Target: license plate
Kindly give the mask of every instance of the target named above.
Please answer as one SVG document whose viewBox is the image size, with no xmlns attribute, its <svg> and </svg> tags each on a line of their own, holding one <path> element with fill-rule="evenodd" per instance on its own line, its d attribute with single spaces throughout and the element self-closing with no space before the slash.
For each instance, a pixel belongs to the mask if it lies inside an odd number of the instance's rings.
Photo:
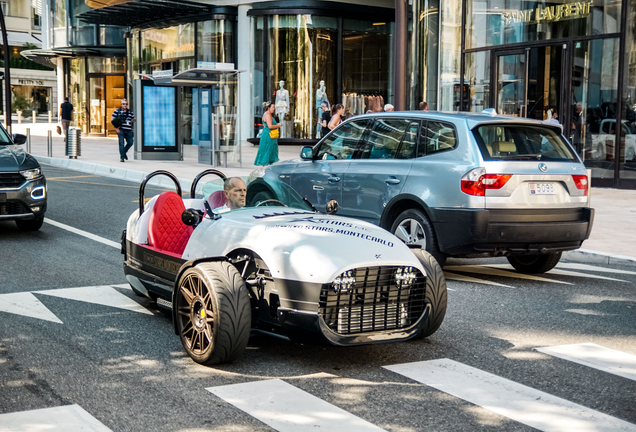
<svg viewBox="0 0 636 432">
<path fill-rule="evenodd" d="M 553 183 L 529 183 L 530 191 L 530 195 L 555 195 L 555 188 Z"/>
</svg>

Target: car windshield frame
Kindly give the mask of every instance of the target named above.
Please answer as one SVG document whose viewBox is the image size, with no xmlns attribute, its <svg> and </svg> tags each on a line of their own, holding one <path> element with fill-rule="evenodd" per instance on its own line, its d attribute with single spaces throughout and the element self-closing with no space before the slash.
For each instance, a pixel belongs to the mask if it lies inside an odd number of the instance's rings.
<svg viewBox="0 0 636 432">
<path fill-rule="evenodd" d="M 3 126 L 0 125 L 0 146 L 2 146 L 15 145 L 11 137 Z"/>
<path fill-rule="evenodd" d="M 573 148 L 555 128 L 540 124 L 508 123 L 480 123 L 473 128 L 472 132 L 484 161 L 537 161 L 560 162 L 580 162 Z M 484 137 L 486 128 L 501 128 L 494 131 L 487 131 L 490 136 L 487 143 Z"/>
</svg>

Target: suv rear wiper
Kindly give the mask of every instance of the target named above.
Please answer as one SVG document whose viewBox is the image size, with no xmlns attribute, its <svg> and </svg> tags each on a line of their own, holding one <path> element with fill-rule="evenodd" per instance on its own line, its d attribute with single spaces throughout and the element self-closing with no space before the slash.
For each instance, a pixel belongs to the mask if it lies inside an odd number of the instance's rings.
<svg viewBox="0 0 636 432">
<path fill-rule="evenodd" d="M 501 156 L 497 157 L 500 159 L 507 160 L 541 160 L 542 156 L 541 154 L 521 154 L 517 155 Z"/>
</svg>

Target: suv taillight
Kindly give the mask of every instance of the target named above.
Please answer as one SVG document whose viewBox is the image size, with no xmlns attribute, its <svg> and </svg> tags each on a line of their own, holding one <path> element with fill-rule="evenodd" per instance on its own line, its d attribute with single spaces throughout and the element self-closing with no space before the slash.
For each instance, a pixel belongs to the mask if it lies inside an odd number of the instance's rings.
<svg viewBox="0 0 636 432">
<path fill-rule="evenodd" d="M 573 180 L 577 189 L 582 190 L 584 190 L 584 195 L 587 196 L 588 194 L 589 187 L 588 186 L 588 179 L 587 175 L 572 175 Z"/>
<path fill-rule="evenodd" d="M 512 176 L 508 174 L 486 174 L 485 168 L 475 168 L 464 175 L 461 180 L 461 189 L 464 193 L 475 196 L 485 196 L 485 189 L 500 189 L 505 185 Z"/>
</svg>

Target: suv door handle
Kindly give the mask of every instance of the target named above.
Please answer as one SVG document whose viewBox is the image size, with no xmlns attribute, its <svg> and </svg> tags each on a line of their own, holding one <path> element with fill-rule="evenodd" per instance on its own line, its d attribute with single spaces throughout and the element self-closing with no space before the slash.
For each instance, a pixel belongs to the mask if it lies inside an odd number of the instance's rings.
<svg viewBox="0 0 636 432">
<path fill-rule="evenodd" d="M 385 179 L 385 183 L 389 185 L 398 185 L 400 182 L 400 180 L 396 178 L 392 177 Z"/>
<path fill-rule="evenodd" d="M 327 179 L 331 182 L 338 182 L 340 181 L 340 177 L 332 175 Z"/>
</svg>

